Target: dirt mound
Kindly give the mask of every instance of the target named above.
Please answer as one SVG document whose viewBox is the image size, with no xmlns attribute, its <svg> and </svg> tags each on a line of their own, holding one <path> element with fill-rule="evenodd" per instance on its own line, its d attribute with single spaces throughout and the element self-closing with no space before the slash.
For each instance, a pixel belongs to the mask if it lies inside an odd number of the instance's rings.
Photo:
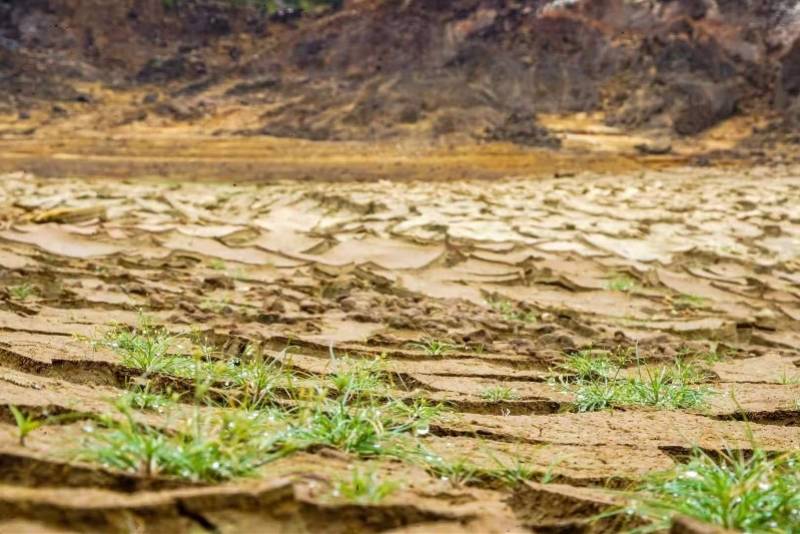
<svg viewBox="0 0 800 534">
<path fill-rule="evenodd" d="M 216 115 L 233 106 L 253 107 L 257 120 L 243 128 L 221 127 L 221 131 L 317 139 L 373 139 L 413 136 L 459 135 L 549 146 L 555 144 L 536 122 L 537 114 L 601 111 L 609 124 L 628 129 L 650 129 L 672 134 L 694 135 L 736 114 L 762 114 L 797 108 L 800 16 L 791 1 L 668 0 L 664 1 L 460 0 L 448 2 L 351 0 L 340 7 L 307 14 L 271 14 L 251 4 L 205 0 L 124 0 L 110 4 L 97 0 L 36 0 L 0 2 L 0 69 L 5 106 L 11 111 L 33 107 L 43 100 L 87 100 L 77 86 L 88 80 L 116 90 L 153 84 L 165 92 L 158 101 L 136 102 L 140 117 L 148 113 L 181 121 Z"/>
</svg>

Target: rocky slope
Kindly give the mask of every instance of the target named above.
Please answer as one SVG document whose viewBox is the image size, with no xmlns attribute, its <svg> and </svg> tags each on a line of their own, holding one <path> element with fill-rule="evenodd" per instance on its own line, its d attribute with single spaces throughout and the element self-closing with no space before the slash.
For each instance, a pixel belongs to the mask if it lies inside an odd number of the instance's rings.
<svg viewBox="0 0 800 534">
<path fill-rule="evenodd" d="M 102 98 L 85 89 L 87 83 L 115 91 L 154 87 L 116 122 L 136 123 L 155 116 L 180 121 L 223 115 L 234 107 L 251 110 L 246 125 L 221 124 L 218 132 L 316 139 L 372 139 L 458 135 L 476 139 L 506 140 L 521 144 L 555 146 L 560 142 L 535 120 L 542 113 L 601 112 L 606 123 L 627 130 L 690 137 L 736 115 L 764 117 L 769 126 L 756 131 L 755 144 L 792 138 L 800 90 L 800 6 L 795 0 L 449 0 L 348 0 L 338 10 L 271 15 L 253 5 L 226 1 L 186 0 L 168 4 L 160 0 L 6 0 L 0 3 L 0 97 L 7 113 L 24 113 L 47 106 L 52 117 L 66 112 L 51 101 L 79 102 L 78 113 L 100 105 Z"/>
</svg>

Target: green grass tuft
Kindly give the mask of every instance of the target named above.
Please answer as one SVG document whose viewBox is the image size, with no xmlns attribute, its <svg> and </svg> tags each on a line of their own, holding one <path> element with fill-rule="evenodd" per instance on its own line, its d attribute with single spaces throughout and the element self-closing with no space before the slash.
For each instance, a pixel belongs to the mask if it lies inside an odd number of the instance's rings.
<svg viewBox="0 0 800 534">
<path fill-rule="evenodd" d="M 19 445 L 24 447 L 26 438 L 30 433 L 39 428 L 45 423 L 45 420 L 36 418 L 28 414 L 24 413 L 15 406 L 11 405 L 9 408 L 14 418 L 17 428 L 18 433 Z"/>
<path fill-rule="evenodd" d="M 7 290 L 12 299 L 20 301 L 25 301 L 36 292 L 36 288 L 31 284 L 26 282 L 18 285 L 7 286 Z"/>
<path fill-rule="evenodd" d="M 376 402 L 364 405 L 349 405 L 341 400 L 330 402 L 317 402 L 299 413 L 294 419 L 288 434 L 287 442 L 293 449 L 306 449 L 323 446 L 327 446 L 362 457 L 387 456 L 399 457 L 404 456 L 414 436 L 427 434 L 431 418 L 436 416 L 434 412 L 405 404 L 399 401 L 392 400 L 382 403 Z"/>
<path fill-rule="evenodd" d="M 101 422 L 102 428 L 91 428 L 77 456 L 82 461 L 95 462 L 107 467 L 149 477 L 166 475 L 194 481 L 214 482 L 252 474 L 259 465 L 281 454 L 281 448 L 277 447 L 281 434 L 273 431 L 258 415 L 244 419 L 245 414 L 231 414 L 216 418 L 205 417 L 197 413 L 177 432 L 169 433 L 156 428 L 140 424 L 135 421 L 129 408 L 119 405 L 122 417 L 114 418 L 106 417 Z"/>
<path fill-rule="evenodd" d="M 375 471 L 362 471 L 358 469 L 353 469 L 349 478 L 342 479 L 336 482 L 332 496 L 363 504 L 372 504 L 380 502 L 393 493 L 400 487 L 399 483 L 393 480 L 382 480 Z"/>
<path fill-rule="evenodd" d="M 752 454 L 727 453 L 717 460 L 700 451 L 696 451 L 688 462 L 677 467 L 672 471 L 651 477 L 642 488 L 642 495 L 630 504 L 629 511 L 652 520 L 654 524 L 640 531 L 656 531 L 668 528 L 672 517 L 676 514 L 685 515 L 726 528 L 749 532 L 796 532 L 800 521 L 800 458 L 795 452 L 772 458 L 764 450 L 756 449 Z"/>
<path fill-rule="evenodd" d="M 709 307 L 708 303 L 708 299 L 698 296 L 690 294 L 681 294 L 673 300 L 673 304 L 676 309 L 705 309 Z"/>
<path fill-rule="evenodd" d="M 521 309 L 516 305 L 507 299 L 491 299 L 488 301 L 493 310 L 494 310 L 501 315 L 503 319 L 509 322 L 514 322 L 531 323 L 535 322 L 537 318 L 534 312 Z"/>
<path fill-rule="evenodd" d="M 519 399 L 519 394 L 512 388 L 505 386 L 494 386 L 484 389 L 481 393 L 481 398 L 489 402 L 499 402 Z"/>
<path fill-rule="evenodd" d="M 603 409 L 645 406 L 663 409 L 685 409 L 702 407 L 713 392 L 710 388 L 699 385 L 703 378 L 703 372 L 694 365 L 684 363 L 679 360 L 670 366 L 650 367 L 637 365 L 635 374 L 623 376 L 624 358 L 615 361 L 601 354 L 594 359 L 590 353 L 580 353 L 569 358 L 562 368 L 572 372 L 570 376 L 552 382 L 565 391 L 575 394 L 574 406 L 578 412 L 598 411 Z"/>
<path fill-rule="evenodd" d="M 607 289 L 614 291 L 626 292 L 630 292 L 637 288 L 638 284 L 636 279 L 624 273 L 622 274 L 618 274 L 607 281 Z"/>
<path fill-rule="evenodd" d="M 118 402 L 133 409 L 163 412 L 174 405 L 179 398 L 179 395 L 166 395 L 150 391 L 149 383 L 143 386 L 138 386 L 124 393 L 120 398 Z"/>
<path fill-rule="evenodd" d="M 602 378 L 607 378 L 613 376 L 617 371 L 620 364 L 612 360 L 608 353 L 602 353 L 598 354 L 588 350 L 584 350 L 571 355 L 567 359 L 564 363 L 559 366 L 562 370 L 574 376 L 579 380 L 590 380 Z"/>
<path fill-rule="evenodd" d="M 226 265 L 224 261 L 220 259 L 216 258 L 212 258 L 207 264 L 210 269 L 223 271 L 226 269 Z"/>
<path fill-rule="evenodd" d="M 387 377 L 383 367 L 383 359 L 355 359 L 344 357 L 335 360 L 335 370 L 327 377 L 326 385 L 335 395 L 347 402 L 351 400 L 360 400 L 374 396 L 386 394 L 387 386 L 386 381 Z"/>
<path fill-rule="evenodd" d="M 426 355 L 438 357 L 442 357 L 456 349 L 456 345 L 431 338 L 426 338 L 418 342 L 410 343 L 410 346 L 419 350 L 423 351 Z"/>
<path fill-rule="evenodd" d="M 157 373 L 181 376 L 192 376 L 193 363 L 190 358 L 169 353 L 171 346 L 178 338 L 170 334 L 163 327 L 155 326 L 146 318 L 142 315 L 136 328 L 131 329 L 121 326 L 112 329 L 97 343 L 118 353 L 122 356 L 122 365 L 143 371 L 146 375 Z"/>
</svg>

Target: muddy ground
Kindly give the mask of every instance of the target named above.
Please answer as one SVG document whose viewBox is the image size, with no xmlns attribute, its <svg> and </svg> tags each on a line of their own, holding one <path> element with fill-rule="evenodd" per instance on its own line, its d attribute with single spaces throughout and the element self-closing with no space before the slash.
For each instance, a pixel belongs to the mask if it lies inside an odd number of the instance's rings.
<svg viewBox="0 0 800 534">
<path fill-rule="evenodd" d="M 676 168 L 637 172 L 436 183 L 360 182 L 242 184 L 37 178 L 21 171 L 0 178 L 0 385 L 1 531 L 9 532 L 117 531 L 122 532 L 270 531 L 291 532 L 547 532 L 619 530 L 630 517 L 592 518 L 625 500 L 620 495 L 648 473 L 667 469 L 697 446 L 707 451 L 764 449 L 784 451 L 800 447 L 800 382 L 799 175 L 795 168 L 708 169 Z M 331 373 L 331 352 L 367 361 L 382 356 L 395 388 L 447 406 L 447 414 L 418 439 L 445 457 L 491 467 L 498 458 L 514 458 L 532 470 L 528 482 L 507 486 L 479 478 L 464 484 L 398 460 L 363 460 L 326 448 L 301 452 L 261 467 L 256 476 L 210 486 L 122 471 L 76 460 L 74 454 L 94 414 L 114 412 L 112 404 L 141 372 L 122 366 L 120 354 L 92 344 L 116 324 L 134 327 L 143 312 L 175 334 L 199 330 L 225 353 L 235 353 L 251 342 L 265 348 L 265 355 L 311 377 Z M 705 407 L 683 410 L 631 408 L 576 414 L 573 394 L 552 384 L 568 352 L 612 349 L 635 348 L 643 364 L 671 362 L 678 356 L 701 363 L 713 395 Z M 333 483 L 354 465 L 370 465 L 401 485 L 381 503 L 350 502 L 332 497 Z M 42 426 L 19 445 L 10 405 L 40 416 L 80 412 L 79 420 Z M 489 400 L 484 392 L 498 385 L 514 392 L 506 398 Z M 153 424 L 169 425 L 172 414 L 141 412 Z M 447 350 L 435 355 L 418 343 L 433 340 L 448 344 Z"/>
<path fill-rule="evenodd" d="M 796 451 L 800 445 L 800 180 L 796 148 L 800 85 L 800 16 L 794 2 L 701 0 L 641 1 L 460 0 L 452 2 L 351 0 L 334 10 L 275 16 L 244 2 L 135 0 L 0 1 L 0 532 L 610 532 L 641 525 L 641 519 L 619 512 L 643 479 L 683 461 L 693 451 Z M 200 338 L 214 360 L 246 365 L 254 346 L 263 362 L 307 384 L 328 383 L 343 361 L 380 364 L 381 394 L 411 405 L 442 406 L 443 412 L 409 436 L 426 458 L 354 454 L 332 446 L 309 446 L 259 466 L 246 476 L 209 482 L 143 468 L 105 465 L 80 454 L 88 439 L 119 421 L 118 401 L 142 385 L 180 396 L 166 408 L 135 410 L 135 423 L 171 436 L 182 421 L 233 414 L 230 383 L 217 382 L 201 397 L 198 377 L 138 368 L 108 339 L 140 328 L 144 320 L 163 327 L 171 355 L 188 361 Z M 574 355 L 627 354 L 625 375 L 681 361 L 696 366 L 708 400 L 692 408 L 625 406 L 583 413 L 567 360 Z M 348 499 L 337 487 L 357 469 L 393 482 L 393 491 L 381 500 Z M 273 409 L 300 409 L 303 385 L 275 398 Z M 13 407 L 42 424 L 21 441 Z"/>
</svg>

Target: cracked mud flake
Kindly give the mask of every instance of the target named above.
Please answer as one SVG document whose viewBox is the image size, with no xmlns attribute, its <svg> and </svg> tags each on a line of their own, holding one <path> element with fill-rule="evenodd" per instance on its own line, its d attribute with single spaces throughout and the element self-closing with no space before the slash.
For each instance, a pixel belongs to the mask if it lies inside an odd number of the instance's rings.
<svg viewBox="0 0 800 534">
<path fill-rule="evenodd" d="M 511 299 L 524 301 L 536 308 L 558 311 L 562 310 L 608 317 L 641 319 L 646 320 L 658 315 L 658 305 L 650 300 L 630 295 L 624 292 L 603 290 L 577 292 L 565 291 L 539 286 L 517 287 L 511 288 L 500 286 L 495 291 Z"/>
<path fill-rule="evenodd" d="M 657 269 L 656 272 L 658 279 L 663 285 L 679 294 L 708 299 L 716 303 L 722 303 L 730 306 L 732 304 L 753 302 L 755 304 L 757 301 L 724 290 L 714 286 L 713 283 L 691 276 L 668 271 L 664 269 Z M 734 310 L 746 314 L 748 310 L 752 310 L 752 306 L 738 306 Z"/>
<path fill-rule="evenodd" d="M 51 224 L 45 225 L 31 225 L 19 226 L 14 230 L 8 230 L 0 231 L 0 239 L 33 245 L 46 252 L 57 255 L 82 259 L 112 255 L 120 252 L 123 248 L 115 244 L 105 243 L 84 237 Z"/>
<path fill-rule="evenodd" d="M 463 394 L 479 398 L 494 387 L 508 388 L 513 398 L 518 399 L 543 399 L 559 401 L 571 401 L 571 395 L 559 391 L 553 385 L 542 382 L 536 382 L 513 379 L 514 373 L 508 379 L 500 383 L 495 379 L 479 377 L 461 376 L 447 376 L 432 374 L 424 374 L 420 372 L 409 375 L 416 381 L 425 386 L 426 390 Z"/>
<path fill-rule="evenodd" d="M 0 349 L 28 359 L 48 364 L 54 360 L 117 362 L 120 358 L 108 349 L 98 346 L 93 347 L 83 341 L 70 336 L 47 335 L 13 330 L 3 333 L 0 337 Z"/>
<path fill-rule="evenodd" d="M 0 368 L 3 374 L 0 378 L 0 402 L 5 406 L 11 405 L 27 408 L 35 407 L 46 408 L 54 408 L 62 412 L 75 412 L 98 413 L 108 408 L 108 400 L 116 398 L 118 391 L 112 388 L 95 385 L 87 386 L 72 383 L 58 378 L 36 377 L 32 378 L 25 373 L 5 368 Z M 79 377 L 69 377 L 74 380 Z"/>
<path fill-rule="evenodd" d="M 652 243 L 638 239 L 615 239 L 602 234 L 587 234 L 582 237 L 589 244 L 598 248 L 630 260 L 642 262 L 658 262 L 664 264 L 670 263 L 674 253 L 687 251 L 691 249 L 691 245 L 681 244 L 677 239 L 671 244 L 662 242 Z"/>
<path fill-rule="evenodd" d="M 800 378 L 800 354 L 796 354 L 792 357 L 788 357 L 775 353 L 771 353 L 758 357 L 721 361 L 714 364 L 712 370 L 724 381 L 728 382 L 777 383 L 796 377 Z"/>
<path fill-rule="evenodd" d="M 537 478 L 565 479 L 579 485 L 607 485 L 615 481 L 625 484 L 639 479 L 649 472 L 666 470 L 674 465 L 673 459 L 666 453 L 656 448 L 635 448 L 627 446 L 599 445 L 527 444 L 457 436 L 432 437 L 424 439 L 424 444 L 432 451 L 451 461 L 467 459 L 477 467 L 488 470 L 500 468 L 504 466 L 513 467 L 518 461 L 535 471 Z"/>
<path fill-rule="evenodd" d="M 768 450 L 790 450 L 800 446 L 800 435 L 795 428 L 742 423 L 737 421 L 718 421 L 704 416 L 671 411 L 633 411 L 629 412 L 605 412 L 524 416 L 465 415 L 458 425 L 442 423 L 442 432 L 459 434 L 471 431 L 494 439 L 509 440 L 520 440 L 527 443 L 543 443 L 573 445 L 607 445 L 664 448 L 681 448 L 688 450 L 695 446 L 710 450 L 741 449 L 750 449 L 754 442 Z"/>
<path fill-rule="evenodd" d="M 250 242 L 251 245 L 262 249 L 266 251 L 292 256 L 308 253 L 326 242 L 322 239 L 308 236 L 305 234 L 288 230 L 286 231 L 272 231 L 260 233 L 257 238 Z"/>
<path fill-rule="evenodd" d="M 383 324 L 378 322 L 372 323 L 357 321 L 352 321 L 339 317 L 324 317 L 320 323 L 319 327 L 320 331 L 314 334 L 302 334 L 297 337 L 302 340 L 329 346 L 339 346 L 346 343 L 353 342 L 365 342 L 370 338 L 378 334 L 385 328 Z"/>
<path fill-rule="evenodd" d="M 761 331 L 755 331 L 752 335 L 752 340 L 757 343 L 772 347 L 779 347 L 797 351 L 800 346 L 800 333 L 792 331 L 784 331 L 778 332 L 766 330 Z"/>
<path fill-rule="evenodd" d="M 233 248 L 213 239 L 198 237 L 192 237 L 179 234 L 171 234 L 161 246 L 169 249 L 229 261 L 233 261 L 246 264 L 261 265 L 271 265 L 274 256 L 264 251 L 251 247 Z"/>
<path fill-rule="evenodd" d="M 436 299 L 464 300 L 477 304 L 484 304 L 485 300 L 480 288 L 458 283 L 458 278 L 448 269 L 433 268 L 417 273 L 403 273 L 398 276 L 399 285 L 410 291 Z"/>
<path fill-rule="evenodd" d="M 10 251 L 11 250 L 0 249 L 0 267 L 10 270 L 16 270 L 35 267 L 36 265 L 35 261 L 23 255 Z"/>
<path fill-rule="evenodd" d="M 745 417 L 750 413 L 775 413 L 777 419 L 780 414 L 788 411 L 800 414 L 797 403 L 800 398 L 800 373 L 796 372 L 793 375 L 782 375 L 780 384 L 723 383 L 714 385 L 715 394 L 709 398 L 709 406 L 706 411 L 712 415 L 741 415 Z"/>
<path fill-rule="evenodd" d="M 512 378 L 542 381 L 546 379 L 549 374 L 545 371 L 516 369 L 513 367 L 475 359 L 428 358 L 423 360 L 418 359 L 405 361 L 397 359 L 390 359 L 385 364 L 387 370 L 396 373 L 409 374 L 418 373 L 434 375 L 456 376 L 497 377 Z M 275 357 L 305 371 L 316 374 L 326 374 L 332 372 L 331 362 L 328 357 L 313 357 L 294 352 L 284 355 L 276 354 Z"/>
<path fill-rule="evenodd" d="M 393 270 L 420 269 L 432 263 L 444 253 L 444 247 L 438 245 L 434 246 L 423 246 L 390 239 L 384 239 L 372 237 L 366 237 L 362 239 L 350 239 L 339 243 L 318 256 L 318 261 L 326 264 L 339 265 L 373 263 L 384 269 Z"/>
<path fill-rule="evenodd" d="M 230 225 L 180 225 L 175 227 L 176 230 L 182 234 L 190 237 L 217 238 L 228 236 L 243 229 L 245 227 Z"/>
</svg>

